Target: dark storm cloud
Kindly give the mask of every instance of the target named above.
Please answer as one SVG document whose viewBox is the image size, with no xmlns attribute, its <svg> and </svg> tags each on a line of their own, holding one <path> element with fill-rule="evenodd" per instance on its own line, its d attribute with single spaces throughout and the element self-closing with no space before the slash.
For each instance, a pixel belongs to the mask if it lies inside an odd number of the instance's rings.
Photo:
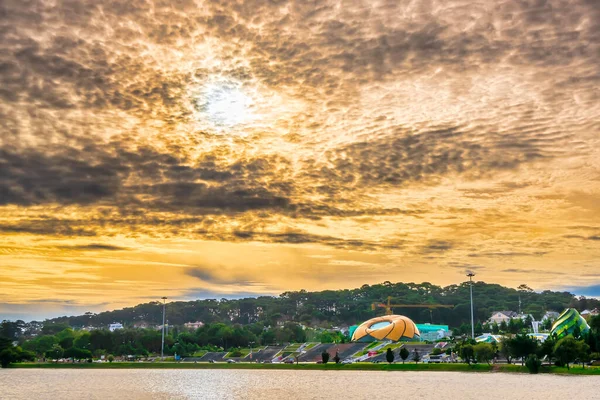
<svg viewBox="0 0 600 400">
<path fill-rule="evenodd" d="M 12 148 L 0 149 L 0 205 L 12 204 L 27 205 L 50 203 L 72 204 L 70 203 L 87 204 L 115 196 L 122 186 L 122 175 L 127 173 L 127 168 L 120 163 L 118 159 L 107 157 L 102 153 L 97 160 L 89 159 L 98 154 L 69 150 L 54 154 L 44 153 L 38 150 L 24 150 Z"/>
<path fill-rule="evenodd" d="M 504 269 L 500 271 L 502 272 L 520 274 L 525 274 L 546 275 L 566 275 L 566 273 L 559 272 L 555 271 L 548 271 L 537 269 L 512 268 L 508 268 L 510 269 Z"/>
<path fill-rule="evenodd" d="M 106 244 L 98 243 L 89 243 L 91 244 L 81 245 L 65 246 L 61 246 L 61 248 L 68 249 L 78 250 L 105 251 L 121 251 L 128 250 L 128 248 L 124 247 Z"/>
<path fill-rule="evenodd" d="M 423 247 L 422 252 L 425 253 L 443 253 L 450 250 L 455 246 L 452 242 L 441 240 L 431 240 Z"/>
<path fill-rule="evenodd" d="M 33 219 L 19 220 L 9 223 L 0 223 L 0 232 L 7 233 L 23 233 L 39 235 L 71 236 L 92 237 L 98 235 L 98 225 L 91 228 L 89 221 L 77 221 L 52 218 L 35 218 Z"/>
<path fill-rule="evenodd" d="M 354 250 L 372 250 L 388 248 L 400 248 L 402 244 L 400 241 L 395 241 L 377 242 L 365 240 L 355 240 L 323 235 L 317 235 L 304 232 L 296 232 L 274 233 L 263 232 L 241 231 L 233 231 L 233 239 L 252 240 L 258 240 L 276 243 L 299 244 L 318 243 L 333 247 Z"/>
<path fill-rule="evenodd" d="M 452 268 L 463 269 L 469 269 L 473 270 L 484 269 L 487 267 L 483 266 L 474 264 L 463 263 L 457 262 L 450 262 L 449 261 L 448 266 Z"/>
<path fill-rule="evenodd" d="M 474 257 L 472 258 L 483 257 L 498 258 L 519 257 L 524 257 L 528 256 L 535 257 L 539 257 L 543 256 L 549 252 L 540 251 L 528 252 L 506 251 L 508 252 L 488 252 L 472 253 L 468 254 L 468 257 Z"/>
<path fill-rule="evenodd" d="M 209 283 L 223 285 L 230 285 L 237 284 L 246 286 L 258 284 L 258 282 L 240 276 L 239 273 L 232 276 L 226 276 L 222 274 L 224 268 L 218 267 L 205 267 L 197 266 L 195 267 L 188 268 L 184 271 L 186 275 L 196 278 L 204 282 Z M 230 273 L 233 271 L 224 271 Z"/>
<path fill-rule="evenodd" d="M 562 237 L 569 239 L 579 239 L 595 241 L 599 241 L 600 239 L 600 235 L 590 235 L 592 236 L 576 235 L 571 234 L 569 235 L 565 235 Z"/>
<path fill-rule="evenodd" d="M 461 174 L 473 179 L 486 177 L 495 172 L 514 169 L 524 163 L 551 156 L 546 144 L 514 137 L 507 137 L 493 132 L 485 133 L 486 141 L 481 141 L 478 135 L 455 127 L 421 132 L 414 132 L 397 128 L 393 136 L 352 144 L 326 153 L 330 167 L 316 163 L 307 164 L 308 176 L 314 180 L 322 180 L 322 186 L 317 186 L 315 190 L 334 195 L 345 188 L 350 189 L 378 186 L 401 186 L 416 182 L 430 184 L 435 184 L 442 176 L 450 174 Z"/>
<path fill-rule="evenodd" d="M 256 181 L 271 177 L 273 167 L 268 159 L 241 160 L 219 167 L 211 157 L 192 165 L 186 165 L 186 160 L 144 148 L 134 152 L 118 148 L 114 151 L 97 147 L 80 151 L 73 149 L 64 150 L 56 149 L 55 154 L 29 150 L 24 151 L 13 148 L 0 149 L 0 205 L 10 204 L 27 205 L 54 203 L 66 205 L 75 203 L 83 205 L 106 201 L 121 207 L 134 206 L 168 210 L 187 208 L 191 210 L 200 209 L 210 212 L 240 212 L 258 209 L 284 209 L 290 206 L 290 200 L 285 197 L 286 185 L 273 179 L 266 187 Z M 127 185 L 126 180 L 137 177 L 148 183 L 143 185 Z M 152 197 L 147 201 L 134 200 L 139 195 Z M 197 182 L 197 180 L 211 181 L 212 185 Z"/>
</svg>

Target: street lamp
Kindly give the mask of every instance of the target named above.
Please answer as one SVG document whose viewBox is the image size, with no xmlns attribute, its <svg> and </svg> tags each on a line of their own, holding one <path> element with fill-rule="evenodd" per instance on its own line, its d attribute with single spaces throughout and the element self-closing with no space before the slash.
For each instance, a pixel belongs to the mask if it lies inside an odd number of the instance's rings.
<svg viewBox="0 0 600 400">
<path fill-rule="evenodd" d="M 475 275 L 474 273 L 469 271 L 466 276 L 468 276 L 469 277 L 470 289 L 471 312 L 471 329 L 472 337 L 474 340 L 474 321 L 473 302 L 473 294 L 472 283 L 472 279 Z"/>
<path fill-rule="evenodd" d="M 162 331 L 161 350 L 161 361 L 164 361 L 164 349 L 165 329 L 165 321 L 166 305 L 166 301 L 167 297 L 162 297 L 163 303 L 163 310 L 162 327 Z"/>
</svg>

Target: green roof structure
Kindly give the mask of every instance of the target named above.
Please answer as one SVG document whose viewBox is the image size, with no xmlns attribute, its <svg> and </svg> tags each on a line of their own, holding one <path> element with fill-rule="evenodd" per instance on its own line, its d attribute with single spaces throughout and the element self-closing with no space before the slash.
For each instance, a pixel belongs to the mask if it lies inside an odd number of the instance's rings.
<svg viewBox="0 0 600 400">
<path fill-rule="evenodd" d="M 551 334 L 559 338 L 573 333 L 578 326 L 580 332 L 583 333 L 588 332 L 590 328 L 586 321 L 578 312 L 578 311 L 572 308 L 568 308 L 560 315 L 554 323 L 552 327 Z"/>
</svg>

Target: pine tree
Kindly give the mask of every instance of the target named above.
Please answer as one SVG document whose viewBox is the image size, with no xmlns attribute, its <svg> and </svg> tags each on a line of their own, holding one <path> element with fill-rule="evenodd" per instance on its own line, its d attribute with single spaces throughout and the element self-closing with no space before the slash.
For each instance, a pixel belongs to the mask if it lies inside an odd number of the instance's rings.
<svg viewBox="0 0 600 400">
<path fill-rule="evenodd" d="M 391 348 L 388 347 L 386 353 L 386 361 L 391 364 L 393 362 L 395 357 L 393 352 Z"/>
</svg>

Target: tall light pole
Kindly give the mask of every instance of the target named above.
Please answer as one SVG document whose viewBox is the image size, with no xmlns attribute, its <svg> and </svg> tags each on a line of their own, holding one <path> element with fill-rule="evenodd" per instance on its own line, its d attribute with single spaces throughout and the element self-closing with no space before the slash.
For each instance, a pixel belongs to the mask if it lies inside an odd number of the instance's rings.
<svg viewBox="0 0 600 400">
<path fill-rule="evenodd" d="M 165 321 L 166 305 L 166 301 L 167 297 L 162 297 L 163 303 L 163 309 L 162 328 L 162 332 L 161 351 L 161 360 L 164 360 L 164 350 L 165 330 Z"/>
<path fill-rule="evenodd" d="M 471 312 L 471 327 L 472 339 L 474 339 L 474 321 L 473 300 L 473 290 L 472 279 L 475 275 L 474 273 L 469 271 L 466 276 L 470 277 L 469 278 L 470 288 L 470 292 Z"/>
</svg>

